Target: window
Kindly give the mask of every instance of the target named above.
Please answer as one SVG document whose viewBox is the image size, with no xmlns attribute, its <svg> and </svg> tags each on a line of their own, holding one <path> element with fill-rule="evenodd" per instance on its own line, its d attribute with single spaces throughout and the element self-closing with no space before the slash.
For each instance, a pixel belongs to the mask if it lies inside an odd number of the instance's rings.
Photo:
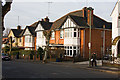
<svg viewBox="0 0 120 80">
<path fill-rule="evenodd" d="M 28 42 L 28 39 L 26 35 L 25 38 L 25 42 Z"/>
<path fill-rule="evenodd" d="M 76 54 L 77 47 L 75 45 L 73 48 L 73 54 L 77 55 Z"/>
<path fill-rule="evenodd" d="M 52 34 L 51 39 L 55 39 L 55 32 L 52 32 Z"/>
<path fill-rule="evenodd" d="M 120 17 L 118 20 L 118 28 L 120 28 Z"/>
<path fill-rule="evenodd" d="M 60 38 L 63 39 L 63 36 L 64 34 L 62 29 L 60 32 Z"/>
<path fill-rule="evenodd" d="M 74 49 L 76 49 L 76 46 L 74 46 Z"/>
<path fill-rule="evenodd" d="M 70 50 L 70 56 L 72 56 L 72 50 Z"/>
<path fill-rule="evenodd" d="M 25 42 L 29 42 L 27 43 L 32 42 L 32 36 L 25 36 Z"/>
<path fill-rule="evenodd" d="M 20 37 L 19 42 L 21 42 L 21 38 Z"/>
<path fill-rule="evenodd" d="M 74 50 L 74 54 L 76 55 L 76 50 Z"/>
<path fill-rule="evenodd" d="M 67 50 L 67 55 L 69 55 L 69 50 Z"/>
<path fill-rule="evenodd" d="M 74 32 L 74 37 L 76 37 L 76 32 Z"/>
<path fill-rule="evenodd" d="M 29 42 L 32 42 L 32 39 L 31 41 L 32 37 L 33 36 L 29 36 Z"/>
<path fill-rule="evenodd" d="M 68 28 L 69 26 L 69 18 L 68 20 Z"/>
<path fill-rule="evenodd" d="M 78 38 L 80 38 L 80 29 L 78 29 Z"/>
<path fill-rule="evenodd" d="M 71 38 L 72 36 L 72 28 L 68 28 L 70 29 L 65 29 L 65 37 L 66 37 L 69 38 L 67 37 Z"/>
<path fill-rule="evenodd" d="M 76 28 L 75 30 L 74 28 L 74 37 L 77 37 L 77 33 L 76 35 L 77 31 Z"/>
</svg>

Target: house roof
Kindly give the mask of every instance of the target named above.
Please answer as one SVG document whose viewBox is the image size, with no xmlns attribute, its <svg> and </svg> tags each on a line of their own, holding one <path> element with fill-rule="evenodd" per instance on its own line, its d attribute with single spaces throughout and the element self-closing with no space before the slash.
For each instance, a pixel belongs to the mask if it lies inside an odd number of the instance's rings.
<svg viewBox="0 0 120 80">
<path fill-rule="evenodd" d="M 40 21 L 41 24 L 44 30 L 49 30 L 51 27 L 53 23 L 51 22 Z"/>
<path fill-rule="evenodd" d="M 40 22 L 41 24 L 45 30 L 49 30 L 51 28 L 52 22 L 39 21 L 38 21 L 29 26 L 26 26 L 26 27 L 22 33 L 21 32 L 21 36 L 22 36 L 27 28 L 28 28 L 28 29 L 33 36 L 36 36 L 36 34 L 35 30 Z"/>
<path fill-rule="evenodd" d="M 69 15 L 77 16 L 82 17 L 83 17 L 83 14 L 82 10 L 76 10 L 78 11 L 74 11 L 69 13 L 58 19 L 54 22 L 51 28 L 52 29 L 57 29 L 61 27 L 62 27 L 63 23 L 65 22 Z"/>
<path fill-rule="evenodd" d="M 37 26 L 39 22 L 39 21 L 36 22 L 30 25 L 30 27 L 37 27 Z"/>
<path fill-rule="evenodd" d="M 36 27 L 27 26 L 28 29 L 33 36 L 36 36 L 35 31 Z"/>
<path fill-rule="evenodd" d="M 95 15 L 93 15 L 93 27 L 96 28 L 103 28 L 103 25 L 105 25 L 105 28 L 108 29 L 112 29 L 112 23 L 110 22 L 108 22 Z"/>
<path fill-rule="evenodd" d="M 20 33 L 21 34 L 23 30 L 21 29 L 11 29 L 11 30 L 13 33 L 15 37 L 20 37 Z"/>
<path fill-rule="evenodd" d="M 80 28 L 81 26 L 85 28 L 88 27 L 89 27 L 89 26 L 86 19 L 88 19 L 84 17 L 83 14 L 84 13 L 83 10 L 76 10 L 78 11 L 74 11 L 67 14 L 55 21 L 52 26 L 51 29 L 57 29 L 61 28 L 64 23 L 67 19 L 69 16 L 73 21 L 73 22 L 79 26 Z M 106 21 L 95 15 L 93 15 L 93 28 L 103 28 L 103 25 L 106 25 L 106 29 L 112 29 L 112 23 Z"/>
<path fill-rule="evenodd" d="M 89 27 L 90 26 L 86 23 L 86 19 L 83 17 L 76 16 L 70 15 L 70 17 L 73 21 L 75 23 L 79 26 L 85 27 Z"/>
</svg>

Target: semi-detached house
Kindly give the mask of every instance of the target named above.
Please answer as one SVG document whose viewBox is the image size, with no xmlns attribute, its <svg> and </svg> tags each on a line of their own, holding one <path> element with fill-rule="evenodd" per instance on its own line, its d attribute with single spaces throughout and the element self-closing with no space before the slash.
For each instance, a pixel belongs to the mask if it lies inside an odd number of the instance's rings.
<svg viewBox="0 0 120 80">
<path fill-rule="evenodd" d="M 47 17 L 45 18 L 38 22 L 40 23 L 37 25 L 37 27 L 35 31 L 37 36 L 36 37 L 36 49 L 40 48 L 38 47 L 43 47 L 43 49 L 46 45 L 46 39 L 43 33 L 43 31 L 51 30 L 50 29 L 52 25 L 52 22 L 49 22 L 49 18 Z"/>
<path fill-rule="evenodd" d="M 12 47 L 19 47 L 19 48 L 23 47 L 23 38 L 21 38 L 20 34 L 22 33 L 23 29 L 21 29 L 21 25 L 20 27 L 18 24 L 17 29 L 11 29 L 9 32 L 8 36 L 9 40 L 11 36 L 12 40 Z M 9 42 L 11 45 L 10 41 Z"/>
<path fill-rule="evenodd" d="M 50 44 L 50 45 L 52 49 L 61 47 L 65 49 L 65 55 L 68 56 L 73 57 L 74 52 L 75 54 L 79 55 L 84 58 L 88 58 L 89 56 L 89 50 L 88 46 L 89 40 L 89 35 L 90 13 L 90 9 L 92 9 L 91 22 L 92 27 L 91 40 L 91 53 L 95 52 L 96 54 L 97 52 L 97 57 L 101 58 L 106 52 L 107 54 L 110 47 L 111 49 L 111 33 L 112 25 L 111 23 L 106 21 L 99 17 L 94 14 L 94 10 L 90 7 L 90 8 L 85 7 L 81 10 L 79 10 L 71 12 L 67 14 L 55 21 L 52 25 L 51 30 L 53 30 L 51 37 Z M 102 27 L 105 26 L 105 28 Z"/>
<path fill-rule="evenodd" d="M 23 37 L 24 42 L 23 43 L 25 50 L 35 50 L 36 48 L 36 34 L 35 30 L 38 24 L 38 22 L 33 23 L 32 25 L 28 26 L 26 26 L 22 33 L 21 32 L 21 36 Z"/>
</svg>

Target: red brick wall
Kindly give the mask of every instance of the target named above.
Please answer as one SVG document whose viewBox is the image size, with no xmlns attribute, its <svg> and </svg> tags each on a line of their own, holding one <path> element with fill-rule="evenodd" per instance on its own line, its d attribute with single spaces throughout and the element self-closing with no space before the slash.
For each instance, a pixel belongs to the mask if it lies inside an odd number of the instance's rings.
<svg viewBox="0 0 120 80">
<path fill-rule="evenodd" d="M 36 49 L 36 37 L 34 38 L 35 40 L 35 44 L 34 42 L 35 46 L 35 51 Z"/>
<path fill-rule="evenodd" d="M 60 39 L 60 31 L 55 31 L 55 39 L 50 39 L 50 44 L 64 44 L 64 39 Z"/>
<path fill-rule="evenodd" d="M 101 32 L 104 30 L 100 29 L 92 29 L 91 33 L 92 31 L 91 36 L 91 53 L 95 52 L 96 54 L 97 52 L 97 57 L 100 58 L 101 58 L 102 55 L 100 54 L 102 54 L 101 49 L 101 48 L 103 45 L 103 38 L 101 36 Z M 88 58 L 89 58 L 89 50 L 88 46 L 89 40 L 89 29 L 85 29 L 85 57 Z M 111 36 L 112 32 L 107 30 L 106 31 L 105 30 L 106 34 L 105 37 L 106 35 L 105 40 L 106 40 L 105 43 L 105 47 L 106 45 L 105 49 L 106 51 L 107 47 L 110 47 L 111 46 L 111 42 L 112 34 Z M 82 36 L 81 37 L 82 39 Z M 81 42 L 81 44 L 82 44 L 82 43 Z M 82 54 L 83 54 L 83 53 L 82 52 Z"/>
<path fill-rule="evenodd" d="M 80 37 L 81 35 L 81 39 L 80 42 L 81 40 L 80 44 L 81 42 L 80 49 L 80 53 L 83 53 L 83 47 L 84 43 L 83 45 L 84 41 L 84 30 L 81 30 L 80 35 L 81 33 Z M 80 55 L 83 56 L 83 54 Z"/>
</svg>

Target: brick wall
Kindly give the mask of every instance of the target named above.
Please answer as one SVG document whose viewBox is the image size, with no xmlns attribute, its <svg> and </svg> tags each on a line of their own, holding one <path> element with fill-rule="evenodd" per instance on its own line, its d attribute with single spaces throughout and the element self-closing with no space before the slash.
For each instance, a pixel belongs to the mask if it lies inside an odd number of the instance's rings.
<svg viewBox="0 0 120 80">
<path fill-rule="evenodd" d="M 64 39 L 60 39 L 60 31 L 55 31 L 55 39 L 50 39 L 50 44 L 64 44 Z"/>
<path fill-rule="evenodd" d="M 103 39 L 101 35 L 101 32 L 104 30 L 100 29 L 92 29 L 91 34 L 91 53 L 93 53 L 93 52 L 97 53 L 97 57 L 100 58 L 102 57 L 102 50 L 101 49 L 103 45 Z M 111 46 L 111 42 L 112 34 L 111 36 L 112 32 L 108 30 L 105 30 L 105 50 L 106 52 L 107 48 Z M 89 58 L 89 50 L 88 46 L 89 40 L 89 29 L 85 29 L 85 58 Z M 83 53 L 82 52 L 82 54 L 83 54 Z"/>
</svg>

